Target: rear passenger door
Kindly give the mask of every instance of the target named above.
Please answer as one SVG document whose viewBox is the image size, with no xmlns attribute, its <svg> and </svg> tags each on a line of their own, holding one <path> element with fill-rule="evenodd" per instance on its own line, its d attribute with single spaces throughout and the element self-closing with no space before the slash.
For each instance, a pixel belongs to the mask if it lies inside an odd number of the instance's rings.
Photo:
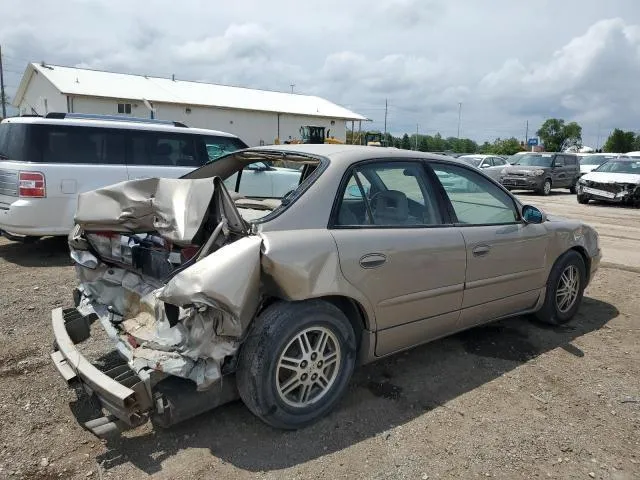
<svg viewBox="0 0 640 480">
<path fill-rule="evenodd" d="M 338 249 L 341 272 L 373 305 L 378 329 L 376 355 L 382 355 L 444 335 L 458 329 L 457 321 L 462 298 L 466 261 L 465 245 L 459 229 L 447 223 L 440 206 L 438 194 L 421 161 L 395 161 L 382 160 L 363 163 L 349 170 L 340 188 L 330 228 Z"/>
</svg>

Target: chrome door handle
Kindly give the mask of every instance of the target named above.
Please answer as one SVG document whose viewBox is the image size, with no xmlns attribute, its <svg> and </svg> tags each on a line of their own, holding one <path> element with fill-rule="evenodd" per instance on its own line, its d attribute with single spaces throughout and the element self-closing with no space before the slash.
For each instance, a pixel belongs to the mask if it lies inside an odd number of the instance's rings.
<svg viewBox="0 0 640 480">
<path fill-rule="evenodd" d="M 376 253 L 365 254 L 360 260 L 359 263 L 361 267 L 367 269 L 374 268 L 378 267 L 382 265 L 386 262 L 387 258 L 385 255 Z"/>
<path fill-rule="evenodd" d="M 486 245 L 479 245 L 474 248 L 473 248 L 472 252 L 474 256 L 479 257 L 487 255 L 490 251 L 490 246 Z"/>
</svg>

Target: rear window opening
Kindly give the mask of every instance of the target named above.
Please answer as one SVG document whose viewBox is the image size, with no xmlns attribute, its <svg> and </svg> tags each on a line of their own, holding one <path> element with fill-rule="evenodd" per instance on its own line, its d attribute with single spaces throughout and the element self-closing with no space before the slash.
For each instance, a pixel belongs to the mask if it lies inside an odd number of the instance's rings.
<svg viewBox="0 0 640 480">
<path fill-rule="evenodd" d="M 254 152 L 250 161 L 240 171 L 227 176 L 224 180 L 225 187 L 233 195 L 235 204 L 243 218 L 249 222 L 259 220 L 277 210 L 288 205 L 301 195 L 307 185 L 313 181 L 315 174 L 319 174 L 320 160 L 312 157 L 287 157 L 268 155 L 258 158 Z"/>
</svg>

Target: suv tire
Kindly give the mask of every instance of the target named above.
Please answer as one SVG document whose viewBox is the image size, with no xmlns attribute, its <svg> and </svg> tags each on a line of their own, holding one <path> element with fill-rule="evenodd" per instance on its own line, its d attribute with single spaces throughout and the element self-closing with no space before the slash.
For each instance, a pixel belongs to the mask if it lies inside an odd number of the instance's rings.
<svg viewBox="0 0 640 480">
<path fill-rule="evenodd" d="M 248 337 L 241 349 L 236 376 L 240 396 L 250 411 L 266 423 L 277 428 L 296 429 L 311 424 L 328 413 L 345 393 L 355 366 L 356 354 L 356 339 L 352 326 L 342 311 L 330 303 L 320 300 L 311 300 L 299 302 L 280 302 L 270 305 L 257 317 Z"/>
<path fill-rule="evenodd" d="M 550 194 L 552 185 L 551 180 L 547 178 L 547 179 L 544 180 L 543 184 L 539 190 L 538 189 L 538 193 L 542 195 L 547 196 Z"/>
</svg>

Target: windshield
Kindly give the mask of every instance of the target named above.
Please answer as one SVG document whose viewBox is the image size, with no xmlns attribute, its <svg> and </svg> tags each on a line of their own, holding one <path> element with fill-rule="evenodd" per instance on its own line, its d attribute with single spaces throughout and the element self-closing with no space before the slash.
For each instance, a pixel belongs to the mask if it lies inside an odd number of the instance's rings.
<svg viewBox="0 0 640 480">
<path fill-rule="evenodd" d="M 640 174 L 640 160 L 636 161 L 612 160 L 605 163 L 593 171 L 600 172 L 617 173 L 621 173 Z"/>
<path fill-rule="evenodd" d="M 528 166 L 550 167 L 552 163 L 553 158 L 553 154 L 527 154 L 521 155 L 513 165 Z"/>
<path fill-rule="evenodd" d="M 580 160 L 580 165 L 601 165 L 606 162 L 613 159 L 617 158 L 617 155 L 602 155 L 597 156 L 587 156 Z"/>
<path fill-rule="evenodd" d="M 466 163 L 471 165 L 475 167 L 479 166 L 482 160 L 481 158 L 475 157 L 470 157 L 460 156 L 462 157 L 458 157 L 458 158 Z"/>
</svg>

